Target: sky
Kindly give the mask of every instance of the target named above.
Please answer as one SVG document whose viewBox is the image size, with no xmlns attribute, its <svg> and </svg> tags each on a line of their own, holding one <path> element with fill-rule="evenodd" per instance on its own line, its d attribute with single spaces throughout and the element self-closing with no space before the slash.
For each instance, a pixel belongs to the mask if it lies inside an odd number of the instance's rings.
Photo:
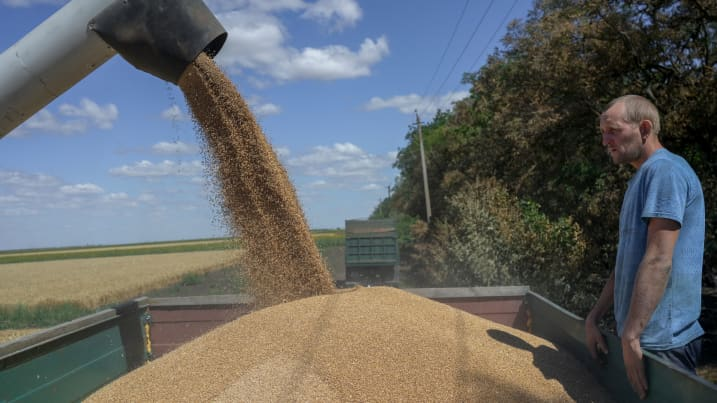
<svg viewBox="0 0 717 403">
<path fill-rule="evenodd" d="M 399 172 L 393 166 L 398 150 L 407 145 L 406 137 L 418 114 L 423 122 L 430 121 L 438 109 L 449 110 L 454 102 L 468 96 L 468 86 L 461 83 L 462 73 L 477 71 L 501 43 L 509 20 L 524 20 L 532 6 L 532 0 L 393 0 L 204 0 L 228 33 L 227 41 L 215 60 L 247 102 L 293 183 L 311 229 L 343 228 L 346 219 L 367 218 L 393 185 Z M 204 164 L 201 135 L 195 130 L 180 88 L 135 68 L 117 54 L 0 140 L 0 250 L 118 244 L 221 237 L 231 234 L 221 218 L 216 193 Z M 0 0 L 0 51 L 4 51 L 68 2 L 55 0 Z"/>
</svg>

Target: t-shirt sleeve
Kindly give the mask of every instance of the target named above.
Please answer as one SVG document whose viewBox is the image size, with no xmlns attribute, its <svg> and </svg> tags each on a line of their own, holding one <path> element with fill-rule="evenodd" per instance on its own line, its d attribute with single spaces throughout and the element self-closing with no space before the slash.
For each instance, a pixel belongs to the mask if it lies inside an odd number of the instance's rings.
<svg viewBox="0 0 717 403">
<path fill-rule="evenodd" d="M 680 173 L 678 167 L 666 160 L 664 161 L 657 161 L 652 165 L 647 173 L 647 178 L 645 192 L 645 201 L 643 210 L 641 216 L 643 220 L 647 220 L 651 218 L 663 218 L 672 220 L 682 226 L 686 204 L 688 189 L 686 179 Z"/>
</svg>

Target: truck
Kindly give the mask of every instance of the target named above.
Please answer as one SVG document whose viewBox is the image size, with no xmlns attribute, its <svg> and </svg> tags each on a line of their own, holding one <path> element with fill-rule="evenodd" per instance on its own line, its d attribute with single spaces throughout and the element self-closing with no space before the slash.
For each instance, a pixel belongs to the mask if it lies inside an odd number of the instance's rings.
<svg viewBox="0 0 717 403">
<path fill-rule="evenodd" d="M 389 285 L 396 286 L 399 281 L 399 264 L 400 260 L 399 253 L 398 236 L 394 219 L 352 219 L 345 221 L 345 265 L 346 281 L 347 285 L 360 284 L 365 286 L 378 285 Z"/>
</svg>

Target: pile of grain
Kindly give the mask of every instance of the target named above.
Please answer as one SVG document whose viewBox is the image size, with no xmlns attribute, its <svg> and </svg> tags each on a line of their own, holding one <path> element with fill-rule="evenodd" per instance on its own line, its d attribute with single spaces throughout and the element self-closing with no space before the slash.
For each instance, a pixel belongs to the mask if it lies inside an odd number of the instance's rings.
<svg viewBox="0 0 717 403">
<path fill-rule="evenodd" d="M 313 240 L 294 189 L 285 171 L 245 102 L 231 82 L 208 56 L 202 54 L 186 70 L 179 83 L 208 149 L 207 162 L 216 175 L 221 192 L 224 214 L 241 241 L 244 252 L 242 265 L 258 305 L 267 306 L 308 296 L 334 292 L 332 278 Z"/>
<path fill-rule="evenodd" d="M 88 401 L 104 402 L 155 401 L 188 402 L 221 401 L 231 402 L 296 401 L 426 402 L 438 401 L 609 401 L 605 392 L 575 359 L 541 338 L 472 315 L 440 303 L 393 288 L 374 287 L 308 298 L 259 310 L 227 324 L 132 372 L 97 392 Z"/>
</svg>

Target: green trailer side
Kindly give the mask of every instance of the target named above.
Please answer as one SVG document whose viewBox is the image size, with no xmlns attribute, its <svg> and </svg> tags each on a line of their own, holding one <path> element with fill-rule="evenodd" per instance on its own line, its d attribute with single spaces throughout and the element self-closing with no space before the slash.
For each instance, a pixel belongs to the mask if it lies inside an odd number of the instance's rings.
<svg viewBox="0 0 717 403">
<path fill-rule="evenodd" d="M 147 307 L 147 298 L 142 298 L 72 321 L 0 346 L 0 402 L 72 402 L 79 401 L 104 385 L 145 363 L 147 359 L 143 322 Z"/>
<path fill-rule="evenodd" d="M 717 386 L 697 376 L 690 374 L 647 352 L 643 353 L 649 390 L 646 399 L 640 400 L 633 391 L 628 381 L 622 357 L 622 347 L 619 339 L 614 334 L 604 334 L 608 345 L 608 354 L 603 365 L 599 365 L 589 354 L 585 345 L 584 320 L 541 296 L 529 291 L 526 296 L 530 319 L 529 331 L 564 348 L 581 361 L 610 392 L 617 402 L 717 402 Z"/>
</svg>

